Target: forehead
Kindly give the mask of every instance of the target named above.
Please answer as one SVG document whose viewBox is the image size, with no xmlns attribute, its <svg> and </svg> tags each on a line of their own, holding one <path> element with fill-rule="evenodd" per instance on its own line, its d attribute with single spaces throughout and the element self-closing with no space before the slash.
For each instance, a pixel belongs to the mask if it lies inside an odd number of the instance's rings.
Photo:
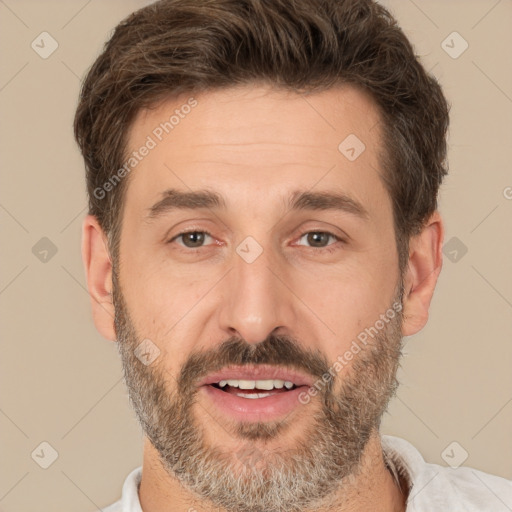
<svg viewBox="0 0 512 512">
<path fill-rule="evenodd" d="M 130 173 L 126 201 L 127 206 L 141 210 L 149 209 L 168 188 L 188 190 L 211 188 L 232 200 L 249 201 L 254 193 L 260 197 L 260 204 L 267 203 L 274 197 L 288 197 L 290 191 L 300 189 L 335 189 L 350 192 L 362 202 L 378 202 L 374 193 L 387 195 L 379 178 L 380 124 L 378 109 L 371 98 L 357 89 L 346 86 L 318 93 L 302 94 L 253 85 L 206 92 L 165 100 L 150 109 L 140 111 L 133 122 L 127 138 L 128 157 L 145 146 L 149 148 Z"/>
</svg>

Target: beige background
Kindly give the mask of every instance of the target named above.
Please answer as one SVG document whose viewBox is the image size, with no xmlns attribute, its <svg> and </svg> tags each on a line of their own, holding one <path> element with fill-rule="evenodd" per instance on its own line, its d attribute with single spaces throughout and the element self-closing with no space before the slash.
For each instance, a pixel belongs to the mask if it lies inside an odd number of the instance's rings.
<svg viewBox="0 0 512 512">
<path fill-rule="evenodd" d="M 2 167 L 0 209 L 3 236 L 0 296 L 2 323 L 0 426 L 2 434 L 0 509 L 5 512 L 42 510 L 88 512 L 118 500 L 126 474 L 141 463 L 141 433 L 129 405 L 115 345 L 100 338 L 92 323 L 80 254 L 81 225 L 86 203 L 82 160 L 73 141 L 71 126 L 81 78 L 114 27 L 127 13 L 147 3 L 141 0 L 44 1 L 0 0 L 0 39 L 4 55 L 0 65 L 1 145 Z M 512 2 L 508 0 L 395 0 L 387 2 L 426 64 L 440 80 L 452 105 L 450 141 L 450 174 L 442 189 L 440 207 L 446 222 L 446 242 L 455 237 L 447 248 L 443 270 L 432 304 L 429 326 L 407 341 L 400 377 L 402 386 L 385 419 L 383 431 L 409 439 L 431 462 L 446 465 L 441 453 L 454 441 L 460 443 L 447 453 L 459 459 L 467 452 L 466 465 L 512 479 L 512 322 L 512 172 L 512 70 L 509 53 L 512 43 Z M 30 46 L 43 30 L 49 32 L 60 46 L 48 59 L 42 59 Z M 455 60 L 446 53 L 440 44 L 455 30 L 470 44 L 467 50 Z M 58 459 L 47 469 L 42 469 L 30 455 L 45 440 L 58 452 Z M 48 237 L 58 251 L 43 263 L 32 251 L 42 237 Z M 447 41 L 458 51 L 462 40 Z M 488 488 L 490 508 L 496 498 Z"/>
</svg>

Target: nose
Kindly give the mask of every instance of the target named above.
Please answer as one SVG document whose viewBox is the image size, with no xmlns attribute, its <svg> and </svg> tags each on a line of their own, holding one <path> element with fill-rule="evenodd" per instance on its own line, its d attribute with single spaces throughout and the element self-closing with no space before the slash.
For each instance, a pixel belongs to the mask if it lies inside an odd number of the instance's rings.
<svg viewBox="0 0 512 512">
<path fill-rule="evenodd" d="M 235 252 L 233 258 L 233 267 L 224 280 L 219 316 L 220 326 L 229 336 L 239 336 L 251 345 L 264 341 L 270 333 L 277 334 L 278 329 L 286 334 L 291 331 L 296 322 L 296 299 L 293 294 L 285 268 L 285 264 L 276 264 L 276 258 L 271 257 L 269 250 L 264 250 L 252 263 Z"/>
</svg>

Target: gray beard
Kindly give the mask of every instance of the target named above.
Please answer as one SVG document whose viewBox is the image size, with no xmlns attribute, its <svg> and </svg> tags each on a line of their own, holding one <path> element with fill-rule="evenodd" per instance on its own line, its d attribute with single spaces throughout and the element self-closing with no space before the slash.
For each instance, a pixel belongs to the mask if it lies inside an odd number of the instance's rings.
<svg viewBox="0 0 512 512">
<path fill-rule="evenodd" d="M 372 434 L 378 431 L 382 416 L 398 385 L 396 375 L 402 348 L 402 311 L 398 312 L 353 359 L 350 366 L 342 369 L 342 378 L 330 379 L 326 384 L 321 378 L 329 369 L 328 361 L 317 353 L 305 350 L 294 340 L 286 336 L 270 336 L 258 345 L 250 345 L 238 338 L 231 338 L 210 350 L 191 354 L 176 379 L 169 374 L 166 382 L 165 357 L 160 356 L 154 364 L 145 367 L 133 353 L 143 338 L 136 333 L 119 286 L 114 278 L 115 329 L 130 401 L 144 433 L 158 452 L 162 465 L 171 477 L 176 479 L 197 498 L 229 512 L 296 512 L 324 507 L 336 494 L 336 505 L 341 507 L 345 488 L 358 473 L 363 453 Z M 227 450 L 205 443 L 204 430 L 209 426 L 198 422 L 193 413 L 198 379 L 225 366 L 241 364 L 272 364 L 295 368 L 317 378 L 324 386 L 303 410 L 304 421 L 308 426 L 294 448 L 283 451 L 264 449 L 264 442 L 285 436 L 291 418 L 277 422 L 259 423 L 240 423 L 235 430 L 241 448 Z M 158 339 L 158 347 L 173 345 Z M 294 411 L 292 420 L 296 424 L 300 416 Z M 340 390 L 334 393 L 333 388 L 338 379 Z M 395 300 L 401 304 L 403 288 Z M 169 390 L 169 381 L 175 385 Z"/>
</svg>

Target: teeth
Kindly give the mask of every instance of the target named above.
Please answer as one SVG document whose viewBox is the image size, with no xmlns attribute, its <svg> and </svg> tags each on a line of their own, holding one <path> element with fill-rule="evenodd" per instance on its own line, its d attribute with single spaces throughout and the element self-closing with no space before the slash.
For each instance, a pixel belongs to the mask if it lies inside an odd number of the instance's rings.
<svg viewBox="0 0 512 512">
<path fill-rule="evenodd" d="M 285 386 L 288 390 L 292 388 L 294 384 L 289 381 L 284 381 L 280 379 L 254 380 L 239 380 L 230 379 L 226 380 L 222 380 L 218 383 L 221 388 L 225 387 L 227 385 L 241 389 L 251 390 L 254 389 L 271 390 L 275 388 L 277 389 L 281 389 Z M 258 394 L 251 394 L 251 397 L 258 397 Z"/>
<path fill-rule="evenodd" d="M 274 387 L 274 381 L 272 380 L 258 380 L 257 382 L 256 380 L 256 385 L 255 387 L 259 389 L 270 390 L 272 390 Z"/>
<path fill-rule="evenodd" d="M 240 397 L 252 399 L 262 398 L 273 395 L 270 393 L 258 393 L 254 394 L 237 393 L 236 395 Z"/>
<path fill-rule="evenodd" d="M 257 387 L 258 381 L 240 380 L 238 382 L 238 387 L 241 389 L 254 389 Z"/>
</svg>

